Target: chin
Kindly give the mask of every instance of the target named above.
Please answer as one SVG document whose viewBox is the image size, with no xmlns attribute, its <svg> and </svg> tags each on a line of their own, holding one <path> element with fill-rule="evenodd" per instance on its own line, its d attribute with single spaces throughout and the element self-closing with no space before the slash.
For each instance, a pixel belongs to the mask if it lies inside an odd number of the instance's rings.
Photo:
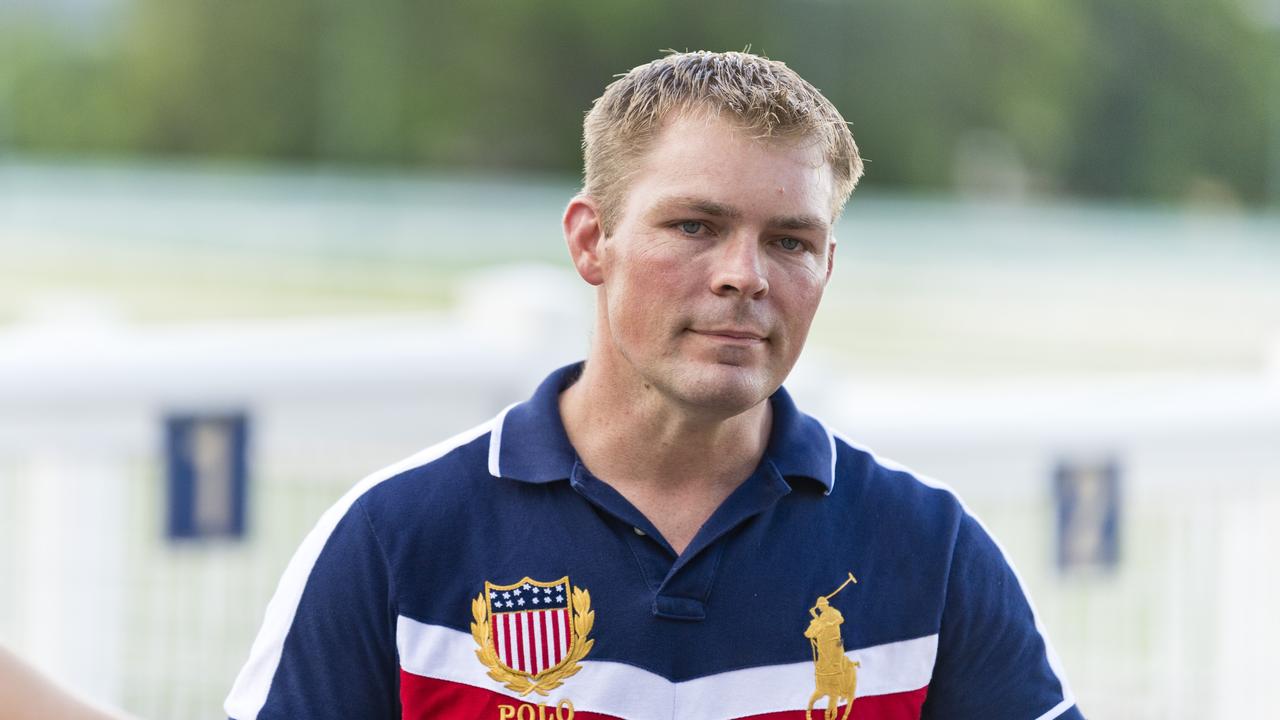
<svg viewBox="0 0 1280 720">
<path fill-rule="evenodd" d="M 671 388 L 672 394 L 685 404 L 728 417 L 742 413 L 759 404 L 775 392 L 780 382 L 774 383 L 769 374 L 758 368 L 715 364 L 715 365 L 690 368 L 675 378 Z"/>
</svg>

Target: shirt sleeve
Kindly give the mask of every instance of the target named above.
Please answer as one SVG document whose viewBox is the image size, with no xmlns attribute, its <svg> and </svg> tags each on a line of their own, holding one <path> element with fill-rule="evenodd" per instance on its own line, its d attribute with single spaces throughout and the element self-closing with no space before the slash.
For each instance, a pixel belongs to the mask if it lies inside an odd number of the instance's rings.
<svg viewBox="0 0 1280 720">
<path fill-rule="evenodd" d="M 394 581 L 366 510 L 358 498 L 343 511 L 340 504 L 329 511 L 303 543 L 285 571 L 245 665 L 223 707 L 233 720 L 399 718 L 399 681 L 395 631 Z"/>
<path fill-rule="evenodd" d="M 946 603 L 942 618 L 937 659 L 921 717 L 927 719 L 972 720 L 1082 720 L 1039 627 L 1030 604 L 1014 572 L 999 547 L 976 520 L 965 513 L 959 527 L 947 586 Z"/>
</svg>

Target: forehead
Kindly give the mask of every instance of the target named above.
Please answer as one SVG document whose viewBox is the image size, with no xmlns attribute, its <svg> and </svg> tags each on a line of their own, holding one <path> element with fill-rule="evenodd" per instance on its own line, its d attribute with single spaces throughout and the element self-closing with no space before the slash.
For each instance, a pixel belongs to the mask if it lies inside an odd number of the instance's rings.
<svg viewBox="0 0 1280 720">
<path fill-rule="evenodd" d="M 833 216 L 834 179 L 821 147 L 815 138 L 754 137 L 729 121 L 705 114 L 693 114 L 670 119 L 657 134 L 646 152 L 638 160 L 628 188 L 627 204 L 650 206 L 667 198 L 697 198 L 746 211 L 767 210 L 772 214 L 819 217 L 829 223 Z"/>
</svg>

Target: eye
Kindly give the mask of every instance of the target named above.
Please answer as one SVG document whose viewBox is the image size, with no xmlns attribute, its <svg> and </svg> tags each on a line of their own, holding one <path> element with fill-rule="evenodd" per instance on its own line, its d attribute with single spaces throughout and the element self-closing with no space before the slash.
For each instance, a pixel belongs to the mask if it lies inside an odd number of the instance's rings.
<svg viewBox="0 0 1280 720">
<path fill-rule="evenodd" d="M 677 227 L 682 232 L 689 235 L 695 235 L 705 228 L 703 223 L 696 221 L 685 221 L 678 223 Z"/>
<path fill-rule="evenodd" d="M 802 249 L 804 245 L 802 241 L 792 237 L 783 237 L 777 243 L 785 250 L 792 252 Z"/>
</svg>

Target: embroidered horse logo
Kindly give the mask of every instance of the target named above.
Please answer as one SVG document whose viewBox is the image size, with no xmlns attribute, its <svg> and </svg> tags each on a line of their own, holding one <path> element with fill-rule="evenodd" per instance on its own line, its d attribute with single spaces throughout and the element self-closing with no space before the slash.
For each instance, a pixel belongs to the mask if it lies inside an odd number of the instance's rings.
<svg viewBox="0 0 1280 720">
<path fill-rule="evenodd" d="M 843 615 L 828 602 L 851 582 L 858 583 L 853 574 L 849 573 L 848 579 L 832 593 L 818 598 L 815 605 L 810 610 L 811 620 L 804 634 L 810 642 L 815 664 L 815 689 L 806 709 L 806 720 L 812 720 L 812 711 L 817 701 L 823 697 L 828 698 L 822 720 L 835 720 L 842 702 L 846 702 L 841 720 L 847 720 L 855 698 L 859 662 L 851 660 L 845 655 L 840 627 L 844 620 Z"/>
</svg>

